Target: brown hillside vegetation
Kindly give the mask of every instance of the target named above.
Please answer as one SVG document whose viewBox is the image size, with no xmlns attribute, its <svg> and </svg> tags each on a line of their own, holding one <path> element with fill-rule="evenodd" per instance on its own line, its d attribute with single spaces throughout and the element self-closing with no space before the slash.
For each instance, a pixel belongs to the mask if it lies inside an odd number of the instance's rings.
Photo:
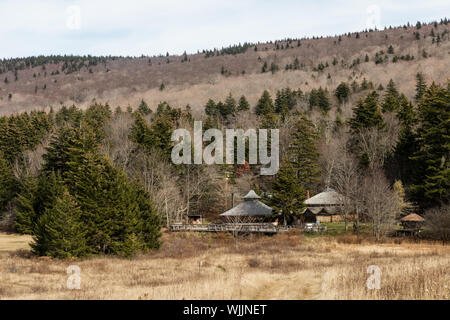
<svg viewBox="0 0 450 320">
<path fill-rule="evenodd" d="M 450 254 L 449 247 L 425 242 L 417 243 L 399 240 L 376 244 L 369 238 L 357 238 L 351 234 L 338 237 L 327 237 L 309 238 L 294 232 L 270 237 L 259 237 L 241 240 L 237 251 L 231 236 L 225 235 L 177 234 L 165 234 L 163 249 L 156 252 L 127 259 L 104 257 L 93 258 L 80 261 L 56 260 L 31 256 L 22 238 L 22 250 L 0 251 L 0 299 L 246 299 L 450 299 L 450 276 L 448 272 Z M 66 268 L 72 264 L 81 268 L 81 290 L 68 290 L 66 286 L 67 277 Z M 368 278 L 367 267 L 376 264 L 381 270 L 381 290 L 367 290 L 366 283 Z M 0 241 L 7 241 L 8 236 L 1 236 Z"/>
<path fill-rule="evenodd" d="M 163 100 L 174 106 L 183 107 L 189 104 L 194 111 L 200 111 L 209 98 L 223 99 L 231 92 L 236 98 L 244 93 L 253 106 L 265 88 L 273 94 L 279 89 L 286 87 L 307 91 L 321 86 L 333 91 L 341 81 L 360 83 L 364 77 L 373 82 L 375 86 L 386 85 L 391 77 L 402 91 L 411 99 L 414 93 L 414 76 L 421 71 L 427 80 L 445 83 L 449 76 L 450 60 L 449 24 L 428 24 L 419 28 L 407 27 L 347 34 L 341 36 L 300 40 L 300 47 L 297 40 L 271 42 L 249 47 L 246 52 L 234 55 L 216 55 L 206 58 L 204 53 L 183 56 L 167 56 L 134 58 L 121 58 L 81 69 L 69 74 L 53 72 L 61 69 L 61 65 L 47 65 L 18 71 L 16 82 L 13 70 L 1 74 L 0 91 L 0 115 L 14 112 L 75 104 L 84 108 L 94 99 L 100 102 L 109 102 L 110 106 L 136 107 L 142 98 L 153 108 Z M 299 70 L 285 70 L 286 65 L 293 64 L 296 57 L 300 65 Z M 387 61 L 375 64 L 376 54 L 381 51 L 381 58 L 387 57 Z M 272 73 L 270 68 L 272 63 L 279 67 L 279 71 Z M 269 67 L 266 73 L 261 72 L 265 61 Z M 321 71 L 317 69 L 319 64 L 328 65 Z M 392 45 L 395 53 L 388 53 L 388 48 Z M 411 60 L 400 59 L 407 56 L 415 57 Z M 2 81 L 7 76 L 8 83 Z M 160 91 L 161 84 L 166 87 Z M 367 54 L 369 61 L 364 62 Z M 399 59 L 393 62 L 396 55 Z"/>
</svg>

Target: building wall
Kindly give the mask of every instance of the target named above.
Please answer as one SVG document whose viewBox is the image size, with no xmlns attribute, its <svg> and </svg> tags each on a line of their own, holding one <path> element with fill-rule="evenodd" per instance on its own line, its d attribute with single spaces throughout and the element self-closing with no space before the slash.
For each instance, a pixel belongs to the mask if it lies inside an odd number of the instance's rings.
<svg viewBox="0 0 450 320">
<path fill-rule="evenodd" d="M 317 220 L 321 222 L 321 223 L 340 222 L 344 222 L 344 215 L 317 215 Z M 350 221 L 354 220 L 355 217 L 356 216 L 348 214 L 350 215 L 347 215 L 347 220 Z"/>
</svg>

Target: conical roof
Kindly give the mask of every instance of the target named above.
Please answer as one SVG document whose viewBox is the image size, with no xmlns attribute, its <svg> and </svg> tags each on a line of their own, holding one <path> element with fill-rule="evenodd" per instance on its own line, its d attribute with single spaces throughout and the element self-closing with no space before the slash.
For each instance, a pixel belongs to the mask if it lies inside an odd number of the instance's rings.
<svg viewBox="0 0 450 320">
<path fill-rule="evenodd" d="M 242 198 L 246 201 L 251 200 L 257 200 L 261 198 L 256 194 L 254 190 L 250 190 L 247 195 Z"/>
<path fill-rule="evenodd" d="M 310 198 L 305 200 L 304 203 L 307 205 L 319 205 L 323 206 L 332 205 L 342 205 L 343 203 L 343 197 L 338 193 L 334 190 L 330 188 L 327 188 L 326 190 Z"/>
<path fill-rule="evenodd" d="M 221 214 L 220 216 L 265 216 L 274 214 L 272 208 L 263 203 L 259 201 L 260 197 L 251 189 L 250 192 L 244 197 L 244 201 L 235 207 Z"/>
</svg>

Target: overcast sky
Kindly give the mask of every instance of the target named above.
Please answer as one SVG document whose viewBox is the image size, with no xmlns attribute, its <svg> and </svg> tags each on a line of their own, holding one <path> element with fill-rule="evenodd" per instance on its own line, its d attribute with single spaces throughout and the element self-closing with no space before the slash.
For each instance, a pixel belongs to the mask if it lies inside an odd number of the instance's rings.
<svg viewBox="0 0 450 320">
<path fill-rule="evenodd" d="M 306 36 L 334 35 L 351 31 L 359 31 L 374 25 L 378 27 L 402 25 L 408 22 L 430 21 L 450 16 L 450 0 L 375 1 L 357 0 L 338 1 L 326 0 L 305 1 L 285 0 L 171 0 L 147 1 L 81 0 L 77 1 L 61 0 L 0 0 L 0 58 L 18 57 L 56 54 L 128 55 L 132 56 L 164 54 L 168 52 L 172 54 L 194 53 L 198 50 L 217 48 L 241 42 L 254 42 L 281 39 L 288 37 L 299 38 Z"/>
</svg>

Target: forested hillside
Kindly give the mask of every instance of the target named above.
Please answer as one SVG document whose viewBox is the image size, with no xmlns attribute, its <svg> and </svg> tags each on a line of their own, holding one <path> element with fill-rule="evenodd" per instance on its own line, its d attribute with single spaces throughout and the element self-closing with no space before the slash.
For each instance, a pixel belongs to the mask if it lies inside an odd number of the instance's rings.
<svg viewBox="0 0 450 320">
<path fill-rule="evenodd" d="M 419 72 L 424 73 L 425 77 L 441 83 L 446 81 L 450 67 L 449 25 L 446 18 L 436 22 L 407 24 L 399 27 L 389 27 L 384 30 L 365 30 L 327 37 L 287 39 L 255 44 L 246 43 L 214 50 L 203 50 L 196 53 L 176 56 L 166 53 L 153 57 L 127 57 L 59 56 L 6 59 L 0 61 L 0 114 L 46 108 L 75 104 L 85 110 L 95 98 L 99 102 L 125 108 L 129 105 L 135 108 L 143 98 L 153 110 L 163 100 L 177 107 L 185 107 L 188 103 L 194 112 L 199 112 L 209 98 L 224 100 L 231 91 L 234 96 L 246 95 L 251 104 L 255 104 L 263 90 L 267 89 L 273 95 L 279 90 L 286 87 L 308 91 L 321 87 L 331 91 L 341 82 L 361 82 L 365 77 L 376 85 L 386 85 L 391 77 L 410 100 L 414 94 L 414 76 Z"/>
</svg>

